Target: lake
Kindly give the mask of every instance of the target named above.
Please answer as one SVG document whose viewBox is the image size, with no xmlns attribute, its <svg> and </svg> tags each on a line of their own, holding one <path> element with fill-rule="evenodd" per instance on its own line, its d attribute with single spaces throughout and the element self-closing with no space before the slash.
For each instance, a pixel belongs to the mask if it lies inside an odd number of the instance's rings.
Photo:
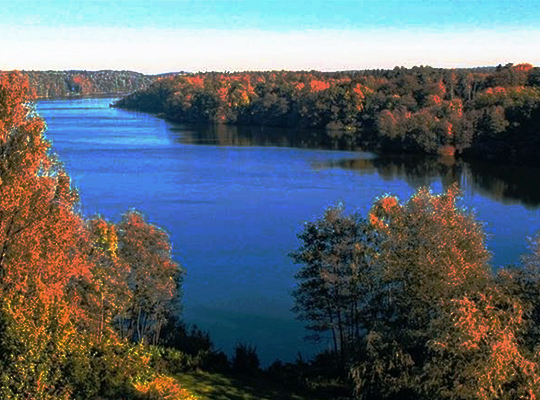
<svg viewBox="0 0 540 400">
<path fill-rule="evenodd" d="M 209 331 L 216 346 L 230 354 L 237 341 L 255 345 L 264 366 L 277 358 L 292 362 L 300 351 L 303 356 L 312 355 L 319 347 L 302 339 L 307 333 L 290 310 L 293 304 L 290 294 L 296 269 L 287 255 L 299 245 L 296 235 L 301 232 L 303 223 L 319 217 L 326 207 L 342 202 L 348 210 L 366 214 L 376 197 L 389 193 L 406 200 L 418 187 L 428 185 L 436 192 L 457 181 L 463 192 L 463 205 L 473 210 L 489 235 L 488 246 L 493 253 L 493 266 L 515 263 L 526 250 L 526 238 L 540 230 L 540 169 L 498 166 L 424 157 L 376 157 L 369 153 L 309 148 L 320 141 L 319 134 L 289 136 L 286 131 L 266 128 L 240 128 L 224 126 L 199 127 L 175 125 L 146 114 L 110 108 L 111 98 L 38 101 L 37 108 L 48 124 L 47 136 L 81 194 L 82 212 L 86 215 L 99 214 L 114 222 L 131 207 L 143 211 L 149 221 L 165 229 L 171 236 L 174 258 L 187 269 L 183 299 L 185 320 Z M 327 147 L 340 148 L 339 143 L 328 140 Z"/>
</svg>

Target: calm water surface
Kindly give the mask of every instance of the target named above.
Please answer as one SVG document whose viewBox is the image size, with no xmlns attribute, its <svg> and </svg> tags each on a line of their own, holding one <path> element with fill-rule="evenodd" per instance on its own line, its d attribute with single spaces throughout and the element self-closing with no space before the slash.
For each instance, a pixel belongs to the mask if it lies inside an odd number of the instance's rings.
<svg viewBox="0 0 540 400">
<path fill-rule="evenodd" d="M 217 346 L 229 353 L 238 341 L 254 343 L 265 366 L 276 358 L 292 361 L 300 350 L 304 356 L 314 353 L 314 346 L 302 340 L 307 333 L 291 312 L 294 266 L 286 254 L 300 245 L 296 238 L 304 222 L 319 217 L 327 206 L 343 202 L 349 211 L 358 211 L 365 215 L 375 198 L 386 193 L 394 194 L 405 200 L 418 186 L 429 185 L 436 193 L 453 182 L 459 182 L 463 191 L 463 204 L 475 212 L 479 220 L 484 221 L 494 265 L 516 262 L 526 250 L 526 238 L 540 229 L 540 170 L 472 164 L 427 158 L 376 158 L 367 153 L 303 148 L 319 140 L 316 134 L 289 139 L 282 130 L 176 126 L 150 115 L 109 108 L 113 99 L 79 99 L 71 100 L 40 101 L 37 108 L 48 124 L 47 135 L 81 193 L 82 209 L 86 215 L 100 214 L 114 221 L 131 207 L 144 211 L 150 221 L 166 229 L 171 235 L 175 258 L 189 271 L 184 286 L 184 318 L 209 331 Z"/>
</svg>

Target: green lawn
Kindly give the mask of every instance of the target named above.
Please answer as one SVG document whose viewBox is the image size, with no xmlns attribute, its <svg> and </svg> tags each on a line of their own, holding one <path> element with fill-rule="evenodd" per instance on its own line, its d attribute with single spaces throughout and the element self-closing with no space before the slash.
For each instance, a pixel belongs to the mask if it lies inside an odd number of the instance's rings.
<svg viewBox="0 0 540 400">
<path fill-rule="evenodd" d="M 310 396 L 308 397 L 297 395 L 289 392 L 284 389 L 261 379 L 254 378 L 252 379 L 239 380 L 225 375 L 205 372 L 195 372 L 179 375 L 175 377 L 182 386 L 201 400 L 319 400 Z"/>
</svg>

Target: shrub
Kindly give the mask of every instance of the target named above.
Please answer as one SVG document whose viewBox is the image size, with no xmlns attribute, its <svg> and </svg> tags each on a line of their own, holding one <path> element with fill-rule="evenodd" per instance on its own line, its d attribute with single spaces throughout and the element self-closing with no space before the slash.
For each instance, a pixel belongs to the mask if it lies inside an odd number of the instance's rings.
<svg viewBox="0 0 540 400">
<path fill-rule="evenodd" d="M 260 370 L 260 362 L 258 356 L 256 352 L 256 347 L 254 346 L 242 343 L 239 343 L 235 348 L 235 353 L 232 362 L 232 367 L 234 372 L 242 374 L 254 374 Z"/>
</svg>

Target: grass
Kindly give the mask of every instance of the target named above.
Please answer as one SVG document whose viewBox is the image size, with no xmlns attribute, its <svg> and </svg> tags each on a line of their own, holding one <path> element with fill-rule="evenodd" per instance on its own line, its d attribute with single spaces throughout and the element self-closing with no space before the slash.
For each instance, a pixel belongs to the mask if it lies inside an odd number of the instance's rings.
<svg viewBox="0 0 540 400">
<path fill-rule="evenodd" d="M 204 372 L 195 372 L 184 374 L 175 377 L 182 386 L 192 394 L 196 396 L 201 400 L 319 400 L 310 396 L 308 397 L 292 393 L 286 389 L 264 380 L 260 378 L 246 378 L 242 380 L 221 374 Z"/>
</svg>

